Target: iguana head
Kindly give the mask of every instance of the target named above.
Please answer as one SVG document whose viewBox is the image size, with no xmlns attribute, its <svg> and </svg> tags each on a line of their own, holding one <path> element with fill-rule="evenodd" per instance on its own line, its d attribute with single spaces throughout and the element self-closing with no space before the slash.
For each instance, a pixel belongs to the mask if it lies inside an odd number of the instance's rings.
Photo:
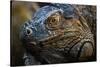
<svg viewBox="0 0 100 67">
<path fill-rule="evenodd" d="M 21 31 L 20 36 L 21 40 L 25 43 L 29 43 L 34 41 L 35 42 L 39 41 L 44 40 L 49 37 L 52 37 L 52 35 L 55 36 L 55 32 L 52 30 L 58 30 L 56 29 L 60 28 L 61 23 L 62 21 L 61 22 L 61 17 L 63 13 L 63 10 L 60 9 L 52 6 L 45 6 L 39 9 L 37 10 L 39 11 L 35 11 L 37 12 L 33 15 L 32 20 L 29 20 L 24 23 L 26 24 L 23 24 L 22 28 L 21 26 Z"/>
</svg>

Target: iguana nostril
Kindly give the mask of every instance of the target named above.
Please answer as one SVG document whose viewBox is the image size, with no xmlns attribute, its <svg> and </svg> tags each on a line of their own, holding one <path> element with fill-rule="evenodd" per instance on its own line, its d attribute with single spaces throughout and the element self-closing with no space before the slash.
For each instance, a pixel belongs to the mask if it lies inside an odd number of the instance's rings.
<svg viewBox="0 0 100 67">
<path fill-rule="evenodd" d="M 32 29 L 28 28 L 26 30 L 26 34 L 29 35 L 33 34 L 32 33 Z"/>
<path fill-rule="evenodd" d="M 30 30 L 27 30 L 27 34 L 30 34 Z"/>
</svg>

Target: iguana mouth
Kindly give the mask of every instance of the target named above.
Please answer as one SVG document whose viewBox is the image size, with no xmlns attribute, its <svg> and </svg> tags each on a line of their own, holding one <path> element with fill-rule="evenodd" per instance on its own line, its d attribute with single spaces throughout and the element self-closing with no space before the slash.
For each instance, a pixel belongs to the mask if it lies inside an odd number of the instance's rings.
<svg viewBox="0 0 100 67">
<path fill-rule="evenodd" d="M 39 47 L 43 46 L 47 46 L 46 45 L 54 43 L 58 41 L 64 37 L 64 32 L 60 31 L 58 34 L 54 34 L 42 39 L 38 40 L 39 41 L 34 41 L 34 40 L 29 42 L 28 44 L 32 46 L 41 46 Z"/>
</svg>

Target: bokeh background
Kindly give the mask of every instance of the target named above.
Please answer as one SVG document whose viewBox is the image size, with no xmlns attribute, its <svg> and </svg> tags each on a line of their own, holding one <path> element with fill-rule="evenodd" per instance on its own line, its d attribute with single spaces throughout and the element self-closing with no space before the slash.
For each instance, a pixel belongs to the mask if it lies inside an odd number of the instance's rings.
<svg viewBox="0 0 100 67">
<path fill-rule="evenodd" d="M 22 60 L 23 54 L 25 51 L 25 50 L 22 43 L 21 42 L 19 36 L 20 28 L 23 23 L 28 20 L 31 19 L 33 14 L 41 7 L 47 5 L 49 5 L 49 3 L 32 2 L 18 1 L 11 1 L 10 5 L 11 3 L 11 27 L 10 25 L 11 29 L 11 66 L 20 66 L 24 65 L 23 62 L 23 58 Z M 96 43 L 96 6 L 88 5 L 74 5 L 78 7 L 82 15 L 83 16 L 84 16 L 87 21 L 89 26 L 91 30 L 94 35 L 95 45 Z"/>
</svg>

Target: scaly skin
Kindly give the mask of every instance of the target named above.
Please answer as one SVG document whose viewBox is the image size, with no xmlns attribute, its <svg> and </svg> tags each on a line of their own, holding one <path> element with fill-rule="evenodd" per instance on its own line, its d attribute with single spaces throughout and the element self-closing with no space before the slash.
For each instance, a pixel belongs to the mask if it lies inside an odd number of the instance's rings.
<svg viewBox="0 0 100 67">
<path fill-rule="evenodd" d="M 67 7 L 72 8 L 71 16 L 67 13 L 64 16 L 65 11 L 67 12 L 69 10 L 65 10 L 64 10 L 62 6 L 57 5 L 56 7 L 52 6 L 45 6 L 41 8 L 40 9 L 34 16 L 32 20 L 27 22 L 22 28 L 21 34 L 21 38 L 23 42 L 25 45 L 25 47 L 30 54 L 34 57 L 36 58 L 36 62 L 30 62 L 30 64 L 34 63 L 39 64 L 37 63 L 42 64 L 59 63 L 75 61 L 83 61 L 88 60 L 93 56 L 94 52 L 94 42 L 93 35 L 90 30 L 90 29 L 87 24 L 86 20 L 81 15 L 79 12 L 78 8 L 74 7 L 75 6 L 71 7 L 67 5 Z M 76 16 L 77 14 L 78 18 L 74 17 L 75 14 Z M 57 7 L 57 6 L 61 8 L 60 9 L 58 8 Z M 75 10 L 77 11 L 73 11 L 73 9 Z M 66 15 L 68 16 L 65 16 Z"/>
<path fill-rule="evenodd" d="M 75 19 L 71 19 L 69 20 L 65 20 L 64 24 L 63 25 L 64 28 L 60 30 L 58 28 L 58 31 L 54 33 L 56 33 L 55 37 L 54 35 L 52 39 L 52 37 L 45 40 L 43 40 L 42 44 L 43 42 L 43 49 L 47 49 L 46 50 L 54 48 L 55 49 L 58 51 L 62 51 L 63 52 L 67 54 L 65 55 L 70 55 L 71 58 L 71 56 L 78 59 L 83 59 L 79 61 L 86 60 L 89 56 L 90 58 L 93 54 L 93 51 L 94 47 L 93 49 L 94 45 L 93 36 L 90 31 L 91 30 L 86 29 L 88 30 L 84 30 L 84 25 L 83 27 L 79 20 Z"/>
</svg>

